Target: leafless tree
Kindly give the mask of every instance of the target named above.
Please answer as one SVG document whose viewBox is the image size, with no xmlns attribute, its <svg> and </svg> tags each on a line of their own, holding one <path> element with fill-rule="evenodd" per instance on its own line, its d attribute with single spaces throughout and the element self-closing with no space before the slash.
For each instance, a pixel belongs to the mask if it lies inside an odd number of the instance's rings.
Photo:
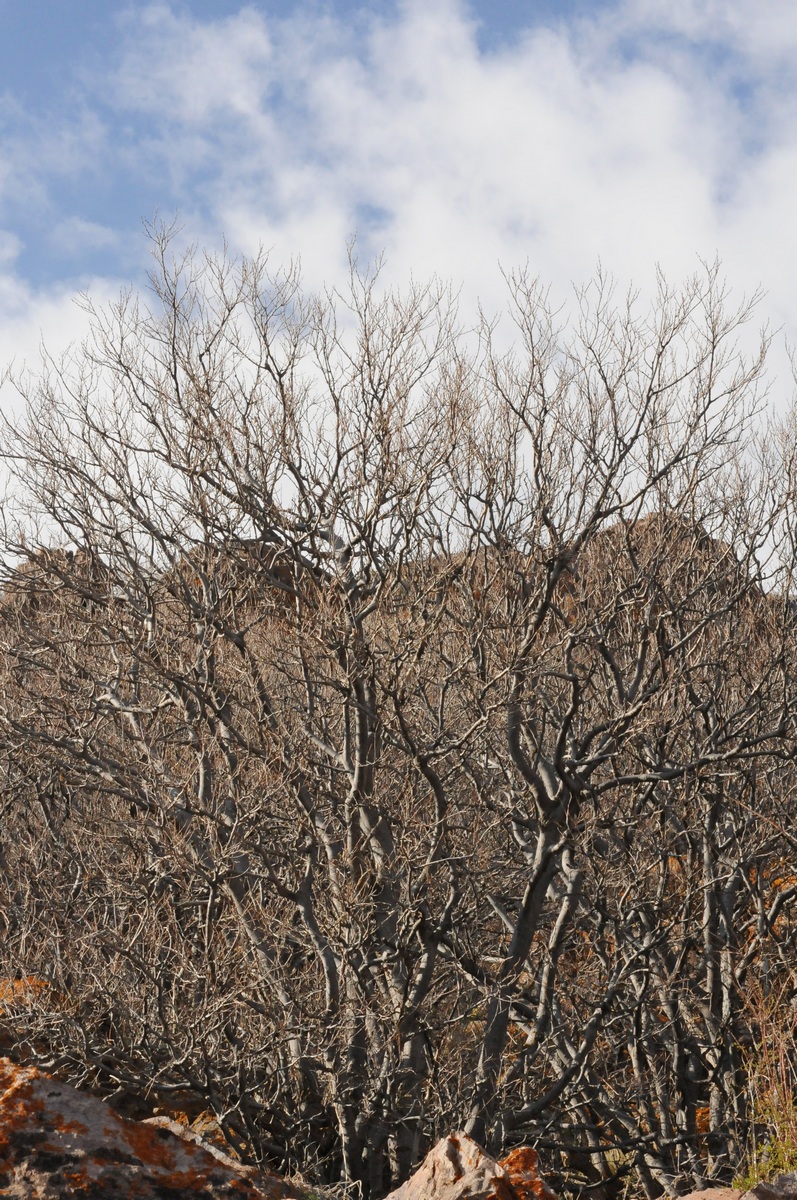
<svg viewBox="0 0 797 1200">
<path fill-rule="evenodd" d="M 109 1089 L 212 1109 L 239 1152 L 330 1180 L 355 1179 L 376 1200 L 407 1175 L 434 1137 L 458 1125 L 495 1149 L 533 1138 L 568 1185 L 613 1190 L 633 1170 L 649 1198 L 733 1174 L 747 1130 L 742 1049 L 757 1036 L 743 1001 L 748 980 L 786 979 L 794 961 L 794 789 L 793 488 L 788 436 L 759 438 L 765 346 L 748 362 L 735 346 L 751 308 L 729 309 L 716 269 L 660 295 L 647 315 L 599 278 L 578 297 L 576 320 L 562 330 L 537 286 L 523 275 L 509 280 L 515 347 L 505 352 L 501 325 L 464 335 L 445 289 L 390 293 L 353 269 L 348 295 L 305 298 L 294 275 L 271 275 L 264 261 L 173 260 L 163 237 L 148 303 L 131 295 L 93 317 L 91 341 L 69 360 L 21 383 L 28 414 L 4 456 L 10 472 L 0 678 L 6 978 L 47 983 L 4 1004 L 18 1050 Z"/>
</svg>

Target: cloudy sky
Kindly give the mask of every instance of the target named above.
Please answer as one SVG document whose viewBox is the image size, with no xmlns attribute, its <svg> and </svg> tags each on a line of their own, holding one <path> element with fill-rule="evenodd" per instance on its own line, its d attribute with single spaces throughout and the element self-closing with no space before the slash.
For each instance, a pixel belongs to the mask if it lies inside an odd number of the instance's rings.
<svg viewBox="0 0 797 1200">
<path fill-rule="evenodd" d="M 765 288 L 762 315 L 797 343 L 797 203 L 797 7 L 786 0 L 419 0 L 310 3 L 293 0 L 201 0 L 123 4 L 111 0 L 0 0 L 0 360 L 34 356 L 41 336 L 53 349 L 80 332 L 81 315 L 71 298 L 84 289 L 100 299 L 144 278 L 148 259 L 141 221 L 178 216 L 187 237 L 244 251 L 267 246 L 277 262 L 299 256 L 310 286 L 339 279 L 351 237 L 366 257 L 384 251 L 391 279 L 442 273 L 491 307 L 500 302 L 501 270 L 526 262 L 561 295 L 601 264 L 621 280 L 647 286 L 658 263 L 675 279 L 719 254 L 736 292 Z"/>
</svg>

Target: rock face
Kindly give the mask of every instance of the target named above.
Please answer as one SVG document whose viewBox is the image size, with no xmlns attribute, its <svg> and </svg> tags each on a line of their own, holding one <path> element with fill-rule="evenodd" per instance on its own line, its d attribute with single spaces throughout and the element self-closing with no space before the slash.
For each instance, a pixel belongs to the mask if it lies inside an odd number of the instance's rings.
<svg viewBox="0 0 797 1200">
<path fill-rule="evenodd" d="M 0 1197 L 16 1200 L 128 1200 L 303 1200 L 303 1194 L 279 1179 L 241 1165 L 166 1117 L 139 1122 L 123 1119 L 95 1096 L 72 1089 L 32 1068 L 21 1067 L 6 1059 L 0 1059 Z"/>
<path fill-rule="evenodd" d="M 413 1176 L 402 1186 L 390 1194 L 387 1200 L 557 1200 L 538 1172 L 537 1152 L 527 1147 L 518 1148 L 498 1163 L 465 1134 L 457 1133 L 441 1140 L 430 1152 Z"/>
</svg>

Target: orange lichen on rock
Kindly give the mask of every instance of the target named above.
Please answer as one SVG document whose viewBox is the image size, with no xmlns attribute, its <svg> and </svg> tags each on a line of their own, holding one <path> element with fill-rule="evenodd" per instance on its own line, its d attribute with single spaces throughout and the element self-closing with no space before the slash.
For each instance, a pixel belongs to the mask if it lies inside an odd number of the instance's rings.
<svg viewBox="0 0 797 1200">
<path fill-rule="evenodd" d="M 515 1149 L 499 1163 L 508 1176 L 517 1200 L 556 1200 L 555 1195 L 547 1185 L 539 1171 L 539 1160 L 537 1152 L 530 1147 L 524 1146 Z"/>
<path fill-rule="evenodd" d="M 0 1197 L 45 1197 L 49 1200 L 82 1196 L 96 1200 L 116 1200 L 124 1196 L 136 1200 L 154 1200 L 168 1195 L 171 1200 L 301 1200 L 301 1193 L 283 1180 L 237 1163 L 173 1121 L 138 1122 L 126 1120 L 93 1095 L 76 1090 L 32 1068 L 24 1068 L 6 1059 L 0 1059 Z"/>
</svg>

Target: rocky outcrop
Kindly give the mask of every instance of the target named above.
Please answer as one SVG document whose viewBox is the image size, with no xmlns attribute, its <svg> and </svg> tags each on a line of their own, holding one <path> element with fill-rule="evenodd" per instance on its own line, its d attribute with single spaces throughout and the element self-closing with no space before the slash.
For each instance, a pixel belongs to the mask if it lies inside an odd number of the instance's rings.
<svg viewBox="0 0 797 1200">
<path fill-rule="evenodd" d="M 33 1068 L 20 1066 L 7 1059 L 0 1059 L 0 1197 L 16 1200 L 122 1200 L 304 1200 L 304 1194 L 286 1182 L 238 1163 L 168 1117 L 134 1122 L 117 1114 L 97 1097 L 56 1081 Z"/>
<path fill-rule="evenodd" d="M 390 1194 L 387 1200 L 491 1200 L 557 1200 L 539 1173 L 536 1151 L 527 1147 L 518 1148 L 500 1162 L 492 1158 L 464 1133 L 457 1133 L 441 1140 L 429 1153 L 414 1175 L 402 1186 Z"/>
</svg>

